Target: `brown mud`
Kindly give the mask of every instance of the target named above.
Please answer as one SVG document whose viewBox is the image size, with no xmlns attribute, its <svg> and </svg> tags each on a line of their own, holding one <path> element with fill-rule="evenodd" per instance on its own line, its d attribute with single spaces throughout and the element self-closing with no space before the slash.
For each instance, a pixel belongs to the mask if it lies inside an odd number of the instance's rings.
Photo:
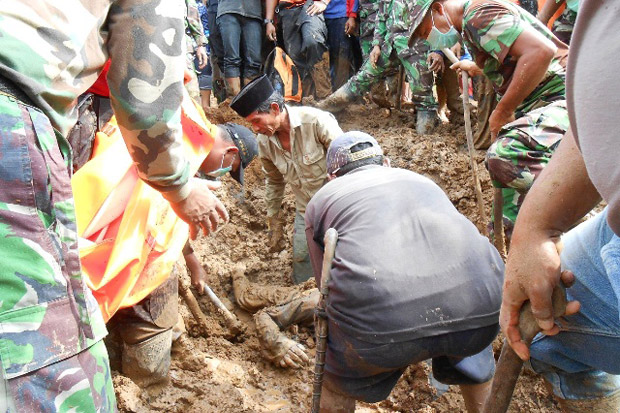
<svg viewBox="0 0 620 413">
<path fill-rule="evenodd" d="M 245 172 L 246 192 L 240 195 L 240 186 L 228 176 L 217 193 L 230 212 L 230 221 L 213 236 L 194 241 L 193 246 L 209 276 L 208 282 L 212 289 L 249 328 L 242 337 L 229 341 L 223 318 L 205 296 L 197 297 L 211 327 L 209 337 L 200 337 L 196 323 L 182 301 L 180 307 L 195 350 L 174 352 L 169 383 L 157 396 L 143 392 L 130 380 L 118 373 L 113 374 L 120 412 L 240 412 L 309 412 L 312 388 L 312 366 L 299 370 L 287 370 L 272 365 L 262 357 L 251 315 L 235 306 L 230 273 L 238 262 L 244 264 L 249 281 L 278 286 L 291 285 L 291 239 L 293 228 L 294 204 L 292 194 L 288 190 L 284 205 L 285 214 L 289 217 L 286 227 L 287 248 L 278 253 L 269 253 L 266 243 L 266 227 L 263 179 L 259 162 L 254 162 Z M 457 209 L 483 230 L 488 217 L 478 217 L 463 126 L 442 126 L 434 135 L 421 137 L 415 134 L 412 113 L 393 111 L 389 114 L 373 105 L 353 105 L 337 116 L 343 130 L 362 130 L 376 137 L 395 167 L 406 168 L 427 176 L 443 188 Z M 408 368 L 387 400 L 372 405 L 359 403 L 356 412 L 420 412 L 429 413 L 464 412 L 464 404 L 456 386 L 440 396 L 428 381 L 429 366 L 423 363 Z M 558 413 L 559 409 L 544 387 L 542 380 L 526 372 L 518 382 L 510 412 Z M 486 203 L 486 210 L 489 214 L 492 192 L 484 162 L 484 151 L 477 151 L 476 157 Z M 229 121 L 244 123 L 227 106 L 209 110 L 207 116 L 214 124 Z M 288 336 L 303 343 L 314 357 L 314 341 L 310 329 L 292 327 L 287 332 Z"/>
</svg>

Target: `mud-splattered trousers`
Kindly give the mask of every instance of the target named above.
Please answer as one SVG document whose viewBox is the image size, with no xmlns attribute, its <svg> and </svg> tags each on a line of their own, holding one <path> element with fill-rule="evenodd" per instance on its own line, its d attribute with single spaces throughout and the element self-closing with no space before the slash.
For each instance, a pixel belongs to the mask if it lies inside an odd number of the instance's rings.
<svg viewBox="0 0 620 413">
<path fill-rule="evenodd" d="M 78 251 L 75 212 L 70 181 L 71 154 L 67 141 L 54 131 L 47 116 L 34 107 L 28 106 L 4 94 L 0 94 L 0 179 L 2 187 L 0 191 L 0 291 L 0 352 L 2 380 L 6 394 L 0 394 L 0 407 L 11 412 L 64 412 L 73 411 L 96 412 L 114 412 L 116 408 L 107 352 L 101 340 L 107 332 L 100 311 L 81 273 Z"/>
<path fill-rule="evenodd" d="M 303 82 L 306 83 L 309 76 L 311 77 L 313 67 L 322 59 L 324 53 L 328 50 L 327 43 L 327 30 L 323 15 L 311 16 L 307 14 L 307 10 L 312 2 L 310 1 L 301 6 L 286 8 L 279 8 L 278 17 L 278 25 L 282 28 L 284 48 L 286 52 L 294 62 L 299 71 Z"/>
<path fill-rule="evenodd" d="M 415 41 L 411 47 L 408 47 L 410 18 L 407 6 L 402 2 L 395 0 L 381 0 L 379 7 L 372 46 L 379 46 L 382 51 L 375 68 L 369 59 L 365 60 L 360 70 L 346 83 L 349 91 L 358 96 L 365 94 L 389 69 L 398 68 L 399 63 L 403 65 L 412 93 L 412 100 L 417 108 L 423 110 L 437 110 L 437 104 L 432 91 L 434 79 L 433 74 L 428 67 L 426 59 L 429 52 L 429 46 L 426 40 L 420 39 Z"/>
</svg>

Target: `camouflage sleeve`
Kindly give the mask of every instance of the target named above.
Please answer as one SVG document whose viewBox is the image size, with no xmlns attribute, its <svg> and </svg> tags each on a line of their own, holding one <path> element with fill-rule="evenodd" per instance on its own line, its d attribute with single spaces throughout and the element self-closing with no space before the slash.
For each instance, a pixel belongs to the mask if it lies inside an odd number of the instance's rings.
<svg viewBox="0 0 620 413">
<path fill-rule="evenodd" d="M 109 35 L 107 45 L 111 63 L 108 75 L 111 103 L 124 139 L 141 178 L 150 185 L 163 193 L 168 200 L 177 202 L 189 196 L 189 164 L 182 150 L 181 105 L 183 93 L 183 75 L 185 66 L 184 27 L 184 0 L 119 0 L 113 3 L 108 16 Z"/>
<path fill-rule="evenodd" d="M 489 3 L 478 6 L 468 11 L 464 17 L 464 31 L 468 32 L 469 38 L 473 39 L 478 43 L 479 47 L 495 59 L 501 64 L 507 56 L 512 45 L 524 29 L 523 22 L 518 14 L 504 5 L 497 3 Z"/>
<path fill-rule="evenodd" d="M 187 8 L 187 16 L 186 21 L 187 25 L 190 35 L 195 41 L 197 46 L 199 46 L 207 43 L 207 39 L 204 33 L 204 30 L 201 22 L 199 10 L 195 0 L 185 0 Z"/>
<path fill-rule="evenodd" d="M 376 24 L 374 33 L 374 37 L 372 43 L 372 47 L 376 46 L 383 47 L 383 43 L 387 33 L 387 27 L 386 23 L 387 19 L 387 9 L 389 4 L 391 0 L 380 0 L 378 6 L 378 10 L 375 23 Z"/>
</svg>

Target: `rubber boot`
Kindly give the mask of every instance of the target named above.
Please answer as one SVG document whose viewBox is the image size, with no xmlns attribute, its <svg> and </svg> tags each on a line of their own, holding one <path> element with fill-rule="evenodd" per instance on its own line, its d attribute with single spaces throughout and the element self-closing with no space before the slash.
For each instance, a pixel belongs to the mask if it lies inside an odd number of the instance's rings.
<svg viewBox="0 0 620 413">
<path fill-rule="evenodd" d="M 171 329 L 165 331 L 136 344 L 123 344 L 122 365 L 122 372 L 140 387 L 145 388 L 153 385 L 166 383 L 171 360 L 172 333 Z"/>
<path fill-rule="evenodd" d="M 354 96 L 349 87 L 349 82 L 348 82 L 323 100 L 317 103 L 318 108 L 326 111 L 337 112 L 344 110 L 346 106 L 354 100 Z"/>
<path fill-rule="evenodd" d="M 230 97 L 235 97 L 240 91 L 241 86 L 241 82 L 239 77 L 235 77 L 237 78 L 226 78 L 227 88 L 229 98 Z"/>
<path fill-rule="evenodd" d="M 433 132 L 436 125 L 437 119 L 437 112 L 434 110 L 422 110 L 418 109 L 416 117 L 416 131 L 418 135 L 427 135 Z"/>
<path fill-rule="evenodd" d="M 570 400 L 568 399 L 558 399 L 563 412 L 566 413 L 605 413 L 620 412 L 620 391 L 617 392 L 609 396 L 591 399 Z"/>
</svg>

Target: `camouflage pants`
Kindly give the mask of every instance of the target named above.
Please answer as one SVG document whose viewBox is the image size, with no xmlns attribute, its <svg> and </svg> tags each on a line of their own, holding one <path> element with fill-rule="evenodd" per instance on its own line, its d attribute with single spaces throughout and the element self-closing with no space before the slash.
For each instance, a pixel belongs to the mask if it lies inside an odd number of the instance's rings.
<svg viewBox="0 0 620 413">
<path fill-rule="evenodd" d="M 502 128 L 498 134 L 498 138 L 487 151 L 487 165 L 494 187 L 504 188 L 504 206 L 503 211 L 504 217 L 514 222 L 524 198 L 536 178 L 542 171 L 547 164 L 569 127 L 568 113 L 566 107 L 566 101 L 562 100 L 532 111 Z"/>
<path fill-rule="evenodd" d="M 0 92 L 0 180 L 2 187 L 0 194 L 0 305 L 0 380 L 6 379 L 4 386 L 16 412 L 54 412 L 58 411 L 111 412 L 116 410 L 107 352 L 101 341 L 106 332 L 101 313 L 81 273 L 77 244 L 76 218 L 70 181 L 71 150 L 66 139 L 55 134 L 48 118 L 37 109 Z"/>
<path fill-rule="evenodd" d="M 415 42 L 410 49 L 407 44 L 408 38 L 404 36 L 398 36 L 393 41 L 390 47 L 384 47 L 375 68 L 367 58 L 361 68 L 347 83 L 349 90 L 354 94 L 360 96 L 368 92 L 372 86 L 389 70 L 398 67 L 399 63 L 403 65 L 412 93 L 412 99 L 417 109 L 430 110 L 437 110 L 437 104 L 432 90 L 434 81 L 433 74 L 429 69 L 426 60 L 429 50 L 428 44 L 422 40 Z"/>
<path fill-rule="evenodd" d="M 561 41 L 569 45 L 572 35 L 577 16 L 576 12 L 572 11 L 567 8 L 558 18 L 554 23 L 552 31 Z"/>
<path fill-rule="evenodd" d="M 108 355 L 104 342 L 101 340 L 88 349 L 78 354 L 30 373 L 8 381 L 8 386 L 13 394 L 13 401 L 15 410 L 7 410 L 11 413 L 37 412 L 116 412 L 116 406 L 115 395 L 109 366 Z"/>
</svg>

